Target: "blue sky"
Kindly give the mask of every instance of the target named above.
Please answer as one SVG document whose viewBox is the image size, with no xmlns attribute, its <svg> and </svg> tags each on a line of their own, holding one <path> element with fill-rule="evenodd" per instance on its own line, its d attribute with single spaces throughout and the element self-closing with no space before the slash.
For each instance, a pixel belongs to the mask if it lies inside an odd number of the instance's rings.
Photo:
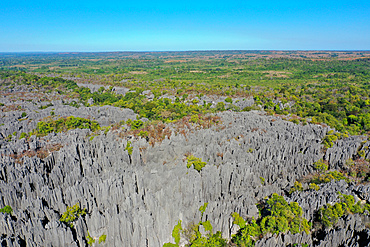
<svg viewBox="0 0 370 247">
<path fill-rule="evenodd" d="M 100 1 L 56 0 L 52 1 L 30 0 L 1 0 L 0 5 L 0 52 L 46 51 L 144 51 L 223 50 L 361 50 L 370 50 L 370 1 L 346 1 L 318 0 L 304 1 L 300 0 L 290 1 L 201 1 L 125 1 L 114 1 L 110 0 Z"/>
</svg>

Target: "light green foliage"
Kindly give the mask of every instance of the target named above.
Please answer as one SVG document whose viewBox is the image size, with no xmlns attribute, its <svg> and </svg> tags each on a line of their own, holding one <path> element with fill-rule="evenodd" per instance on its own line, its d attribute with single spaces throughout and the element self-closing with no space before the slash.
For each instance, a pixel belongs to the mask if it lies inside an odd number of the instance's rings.
<svg viewBox="0 0 370 247">
<path fill-rule="evenodd" d="M 318 191 L 320 188 L 317 184 L 313 183 L 310 183 L 309 185 L 309 189 L 312 190 Z"/>
<path fill-rule="evenodd" d="M 140 129 L 144 124 L 145 123 L 140 120 L 135 120 L 133 121 L 132 121 L 131 125 L 131 129 L 135 130 L 136 129 Z"/>
<path fill-rule="evenodd" d="M 251 153 L 255 150 L 251 148 L 250 148 L 246 151 L 249 153 Z"/>
<path fill-rule="evenodd" d="M 230 103 L 234 102 L 233 101 L 230 97 L 227 97 L 225 100 L 225 102 Z"/>
<path fill-rule="evenodd" d="M 27 137 L 27 134 L 23 132 L 20 134 L 19 140 L 20 139 Z"/>
<path fill-rule="evenodd" d="M 205 231 L 209 231 L 207 232 L 212 233 L 213 227 L 210 222 L 211 221 L 206 220 L 208 221 L 202 222 L 202 226 L 203 225 Z"/>
<path fill-rule="evenodd" d="M 194 123 L 198 123 L 199 119 L 199 116 L 197 115 L 192 115 L 190 119 L 190 122 Z"/>
<path fill-rule="evenodd" d="M 0 213 L 12 214 L 13 211 L 12 208 L 8 205 L 0 209 Z"/>
<path fill-rule="evenodd" d="M 244 219 L 236 212 L 232 213 L 231 215 L 233 218 L 234 219 L 233 224 L 235 224 L 239 226 L 240 228 L 244 228 L 246 225 L 246 223 Z"/>
<path fill-rule="evenodd" d="M 28 115 L 27 114 L 26 112 L 22 112 L 21 117 L 24 118 Z"/>
<path fill-rule="evenodd" d="M 331 148 L 333 145 L 335 140 L 336 141 L 338 139 L 337 136 L 333 135 L 329 135 L 327 134 L 324 138 L 322 142 L 325 147 L 327 148 Z"/>
<path fill-rule="evenodd" d="M 207 164 L 206 162 L 202 162 L 201 158 L 198 158 L 192 155 L 191 155 L 187 157 L 187 168 L 190 168 L 191 166 L 195 167 L 193 168 L 199 172 L 201 171 L 203 167 Z"/>
<path fill-rule="evenodd" d="M 102 234 L 99 238 L 99 244 L 104 243 L 105 243 L 106 239 L 107 236 L 104 234 Z"/>
<path fill-rule="evenodd" d="M 203 215 L 208 205 L 208 203 L 204 203 L 204 205 L 202 205 L 199 209 L 199 210 L 201 213 L 201 218 L 203 218 Z"/>
<path fill-rule="evenodd" d="M 293 118 L 294 119 L 290 119 L 289 121 L 295 123 L 295 124 L 299 124 L 300 123 L 299 119 Z"/>
<path fill-rule="evenodd" d="M 351 166 L 355 165 L 354 161 L 350 158 L 346 160 L 345 165 L 345 166 L 347 169 L 353 167 Z"/>
<path fill-rule="evenodd" d="M 53 132 L 57 133 L 79 128 L 82 129 L 90 129 L 91 131 L 95 131 L 101 128 L 100 127 L 99 125 L 96 121 L 92 121 L 88 119 L 81 118 L 72 116 L 69 117 L 64 118 L 60 118 L 55 120 L 50 119 L 46 121 L 42 121 L 38 122 L 37 127 L 35 131 L 35 134 L 39 136 L 44 136 L 52 132 Z"/>
<path fill-rule="evenodd" d="M 148 136 L 148 131 L 143 131 L 142 129 L 139 133 L 139 136 L 143 138 L 149 137 Z"/>
<path fill-rule="evenodd" d="M 180 235 L 182 228 L 181 224 L 181 220 L 179 220 L 177 225 L 175 225 L 173 230 L 172 233 L 172 237 L 173 237 L 176 244 L 178 245 L 180 241 Z"/>
<path fill-rule="evenodd" d="M 67 208 L 66 213 L 65 211 L 60 219 L 60 221 L 66 223 L 68 226 L 73 227 L 73 223 L 77 218 L 86 214 L 86 209 L 80 209 L 79 205 L 78 203 L 73 206 L 67 206 Z"/>
<path fill-rule="evenodd" d="M 345 180 L 347 183 L 351 181 L 351 180 L 342 173 L 338 171 L 330 171 L 323 174 L 318 175 L 314 176 L 311 182 L 316 184 L 327 183 L 328 183 L 333 180 L 339 181 L 341 180 Z"/>
<path fill-rule="evenodd" d="M 310 233 L 310 226 L 305 218 L 302 217 L 302 208 L 295 202 L 287 203 L 283 197 L 276 194 L 273 194 L 270 199 L 267 200 L 264 205 L 260 205 L 259 208 L 264 209 L 262 218 L 257 221 L 253 219 L 250 223 L 241 228 L 237 234 L 232 238 L 232 242 L 240 246 L 254 246 L 255 241 L 259 239 L 260 236 L 269 232 L 274 234 L 290 232 L 294 234 L 302 232 Z M 233 214 L 235 224 L 243 221 L 237 218 L 241 217 L 237 213 Z"/>
<path fill-rule="evenodd" d="M 127 150 L 129 155 L 132 155 L 133 149 L 133 147 L 131 145 L 131 141 L 128 141 L 126 146 L 125 150 Z"/>
<path fill-rule="evenodd" d="M 89 245 L 90 246 L 95 243 L 95 239 L 90 236 L 89 231 L 87 231 L 88 234 L 86 238 L 88 246 Z"/>
<path fill-rule="evenodd" d="M 338 202 L 333 205 L 328 204 L 324 206 L 319 209 L 319 218 L 321 223 L 326 227 L 332 227 L 337 223 L 338 219 L 347 214 L 351 213 L 355 214 L 356 213 L 360 213 L 360 214 L 364 213 L 365 210 L 369 210 L 370 208 L 370 204 L 367 203 L 363 204 L 359 200 L 356 204 L 354 197 L 350 195 L 340 194 L 342 193 L 338 192 L 339 196 L 340 202 Z"/>
<path fill-rule="evenodd" d="M 365 151 L 364 150 L 360 150 L 357 152 L 358 156 L 359 156 L 363 158 L 365 157 Z"/>
<path fill-rule="evenodd" d="M 199 237 L 190 242 L 191 243 L 186 246 L 193 247 L 225 247 L 227 243 L 227 241 L 226 240 L 222 238 L 221 233 L 219 230 L 217 233 L 213 234 L 209 234 L 208 236 L 204 237 Z"/>
<path fill-rule="evenodd" d="M 294 186 L 295 187 L 292 187 L 289 193 L 291 194 L 296 191 L 303 191 L 303 187 L 301 183 L 297 181 L 295 181 Z"/>
<path fill-rule="evenodd" d="M 227 241 L 223 239 L 219 231 L 213 234 L 213 227 L 210 221 L 206 221 L 202 222 L 201 219 L 198 224 L 191 223 L 184 229 L 181 228 L 181 220 L 174 228 L 172 235 L 175 240 L 176 244 L 166 243 L 162 247 L 178 247 L 180 240 L 180 231 L 181 231 L 186 240 L 190 243 L 185 246 L 198 247 L 226 247 Z M 204 237 L 199 231 L 199 226 L 203 224 L 204 230 L 208 233 Z M 207 207 L 208 203 L 206 203 L 199 208 L 203 218 L 203 214 Z"/>
<path fill-rule="evenodd" d="M 318 161 L 314 163 L 314 168 L 320 172 L 324 172 L 328 170 L 328 167 L 327 162 L 325 162 L 322 159 L 318 160 Z"/>
<path fill-rule="evenodd" d="M 216 106 L 216 111 L 225 111 L 225 103 L 223 102 L 218 102 Z"/>
<path fill-rule="evenodd" d="M 163 247 L 178 247 L 179 245 L 178 244 L 168 243 L 164 243 Z"/>
<path fill-rule="evenodd" d="M 324 144 L 324 147 L 329 148 L 330 148 L 335 144 L 333 143 L 339 139 L 342 139 L 348 137 L 348 135 L 344 133 L 336 132 L 335 134 L 332 130 L 330 131 L 329 131 L 323 139 L 322 143 Z"/>
<path fill-rule="evenodd" d="M 265 185 L 265 178 L 261 177 L 260 176 L 261 184 L 264 185 Z"/>
</svg>

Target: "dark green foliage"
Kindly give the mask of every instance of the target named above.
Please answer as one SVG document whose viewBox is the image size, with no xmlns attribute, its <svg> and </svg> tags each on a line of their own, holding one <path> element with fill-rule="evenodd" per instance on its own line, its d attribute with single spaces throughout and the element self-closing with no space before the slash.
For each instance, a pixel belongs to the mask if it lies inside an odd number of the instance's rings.
<svg viewBox="0 0 370 247">
<path fill-rule="evenodd" d="M 58 120 L 49 119 L 46 121 L 42 121 L 38 122 L 36 130 L 35 129 L 35 134 L 42 136 L 46 135 L 52 132 L 58 133 L 59 132 L 66 131 L 79 128 L 82 129 L 90 129 L 91 131 L 95 131 L 99 129 L 101 129 L 100 128 L 99 124 L 95 121 L 94 121 L 87 119 L 71 116 L 70 117 L 62 118 L 56 119 Z"/>
<path fill-rule="evenodd" d="M 26 112 L 22 112 L 21 117 L 24 118 L 28 115 L 27 114 Z"/>
<path fill-rule="evenodd" d="M 86 214 L 86 210 L 80 208 L 78 203 L 73 206 L 67 206 L 67 208 L 66 213 L 65 211 L 60 219 L 60 221 L 66 223 L 68 226 L 73 227 L 73 223 L 78 217 L 83 216 Z"/>
<path fill-rule="evenodd" d="M 13 211 L 12 208 L 8 205 L 0 209 L 0 213 L 12 214 Z"/>
<path fill-rule="evenodd" d="M 203 167 L 207 164 L 206 162 L 202 162 L 201 158 L 198 158 L 192 155 L 191 155 L 187 157 L 187 168 L 191 168 L 189 167 L 193 166 L 193 168 L 199 172 L 201 171 Z"/>
</svg>

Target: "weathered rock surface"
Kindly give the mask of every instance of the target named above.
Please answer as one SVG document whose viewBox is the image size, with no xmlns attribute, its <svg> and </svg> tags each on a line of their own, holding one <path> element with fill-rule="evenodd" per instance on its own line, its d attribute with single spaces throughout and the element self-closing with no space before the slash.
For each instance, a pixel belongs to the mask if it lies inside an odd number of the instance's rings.
<svg viewBox="0 0 370 247">
<path fill-rule="evenodd" d="M 256 203 L 272 193 L 285 194 L 296 180 L 313 172 L 313 163 L 324 157 L 321 141 L 328 130 L 318 125 L 297 125 L 259 112 L 225 113 L 219 114 L 222 119 L 222 126 L 214 126 L 210 129 L 202 129 L 182 135 L 174 132 L 161 143 L 156 143 L 153 147 L 144 139 L 132 139 L 133 152 L 130 156 L 126 148 L 128 139 L 120 138 L 117 132 L 113 131 L 90 138 L 87 130 L 74 130 L 67 133 L 51 134 L 41 139 L 22 140 L 2 143 L 0 150 L 0 208 L 8 204 L 15 210 L 11 216 L 0 213 L 0 242 L 5 246 L 80 246 L 86 246 L 87 230 L 93 239 L 106 234 L 106 242 L 99 245 L 97 240 L 94 246 L 161 246 L 166 242 L 172 242 L 171 232 L 178 220 L 182 220 L 184 226 L 192 222 L 198 222 L 200 217 L 199 207 L 205 203 L 209 203 L 203 217 L 211 221 L 215 231 L 221 231 L 224 238 L 230 238 L 233 227 L 231 213 L 236 211 L 243 217 L 258 217 Z M 358 246 L 369 239 L 369 232 L 357 215 L 344 220 L 337 229 L 330 230 L 320 239 L 315 239 L 310 235 L 284 235 L 267 237 L 258 242 L 256 246 L 284 246 L 296 243 L 323 246 Z M 302 206 L 305 217 L 310 218 L 313 211 L 325 204 L 337 201 L 337 191 L 368 199 L 368 186 L 354 186 L 340 181 L 321 186 L 320 191 L 295 193 L 288 200 L 296 201 Z M 103 124 L 121 120 L 134 117 L 133 112 L 126 110 L 119 111 L 112 107 L 94 108 L 80 108 L 61 108 L 57 114 L 74 110 L 83 116 L 90 114 Z M 326 157 L 335 166 L 355 153 L 362 140 L 349 138 L 341 141 Z M 61 143 L 64 147 L 43 159 L 24 156 L 21 165 L 9 156 L 13 152 L 21 153 L 28 149 L 35 149 L 51 143 Z M 72 229 L 58 220 L 66 208 L 77 203 L 87 210 L 87 215 L 78 219 Z M 193 168 L 187 169 L 184 157 L 190 153 L 208 163 L 199 173 Z M 13 130 L 14 121 L 18 116 L 16 112 L 2 118 L 1 132 L 5 135 Z M 17 128 L 30 128 L 20 122 Z M 265 179 L 266 185 L 261 184 L 261 177 Z"/>
<path fill-rule="evenodd" d="M 78 108 L 69 105 L 65 105 L 60 102 L 53 102 L 53 106 L 43 109 L 31 110 L 0 112 L 0 137 L 4 138 L 16 132 L 17 133 L 16 138 L 19 138 L 21 132 L 27 133 L 36 128 L 38 121 L 42 120 L 47 117 L 55 117 L 53 118 L 72 116 L 91 119 L 97 121 L 100 125 L 105 126 L 122 121 L 125 121 L 129 119 L 136 119 L 136 114 L 130 109 L 126 109 L 110 106 L 106 106 L 98 107 L 100 106 L 86 107 L 82 106 Z M 23 112 L 27 113 L 26 117 L 22 117 Z"/>
</svg>

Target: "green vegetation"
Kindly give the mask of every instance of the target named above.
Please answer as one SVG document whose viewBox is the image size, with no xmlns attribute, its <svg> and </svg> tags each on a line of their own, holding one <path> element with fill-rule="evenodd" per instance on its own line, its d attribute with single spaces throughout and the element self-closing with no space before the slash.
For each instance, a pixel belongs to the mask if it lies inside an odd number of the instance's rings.
<svg viewBox="0 0 370 247">
<path fill-rule="evenodd" d="M 287 203 L 283 197 L 273 193 L 271 197 L 266 199 L 257 205 L 261 216 L 257 219 L 244 220 L 239 214 L 235 212 L 231 214 L 234 220 L 233 223 L 240 227 L 239 231 L 231 238 L 230 246 L 242 246 L 240 247 L 254 246 L 256 242 L 268 233 L 275 234 L 284 234 L 288 232 L 293 234 L 302 233 L 310 234 L 312 222 L 309 223 L 302 215 L 302 208 L 295 202 Z M 215 234 L 212 233 L 213 228 L 209 221 L 189 224 L 186 228 L 182 228 L 180 220 L 173 230 L 172 235 L 175 240 L 176 244 L 167 243 L 162 246 L 167 247 L 178 247 L 181 235 L 189 242 L 188 246 L 208 247 L 209 246 L 226 246 L 227 241 L 221 237 L 220 231 Z M 334 227 L 339 218 L 347 214 L 354 214 L 358 213 L 362 214 L 370 211 L 370 204 L 359 201 L 356 204 L 353 196 L 342 194 L 338 192 L 340 201 L 333 205 L 328 204 L 318 210 L 318 224 L 327 227 Z M 202 236 L 199 231 L 199 226 L 203 226 L 205 231 L 209 233 L 205 236 Z M 199 210 L 203 216 L 208 204 L 204 204 Z M 310 188 L 316 189 L 316 185 L 311 183 Z"/>
<path fill-rule="evenodd" d="M 109 54 L 45 55 L 39 55 L 12 57 L 1 57 L 0 78 L 6 81 L 4 85 L 10 85 L 11 81 L 35 86 L 45 92 L 53 90 L 71 97 L 78 98 L 80 102 L 74 103 L 77 108 L 81 102 L 87 106 L 87 100 L 92 98 L 95 105 L 114 105 L 132 109 L 141 116 L 152 120 L 171 121 L 195 114 L 221 111 L 225 110 L 225 103 L 220 101 L 216 108 L 211 108 L 200 99 L 204 95 L 218 95 L 227 96 L 226 102 L 236 102 L 235 97 L 254 97 L 255 105 L 242 110 L 259 109 L 260 106 L 270 114 L 292 114 L 290 121 L 304 124 L 311 119 L 312 123 L 323 123 L 343 133 L 362 134 L 370 132 L 370 98 L 368 93 L 370 74 L 369 69 L 370 59 L 357 52 L 346 54 L 342 52 L 324 52 L 325 58 L 311 52 L 284 52 L 275 57 L 277 52 L 221 51 L 185 52 L 133 54 L 125 53 Z M 111 86 L 93 93 L 87 88 L 79 88 L 75 82 L 57 77 L 47 77 L 51 73 L 77 79 L 83 82 L 91 82 Z M 131 89 L 125 96 L 115 94 L 112 90 L 112 86 L 123 86 Z M 151 90 L 155 98 L 149 102 L 142 93 L 145 90 Z M 329 147 L 334 140 L 329 135 L 323 144 Z M 160 97 L 165 95 L 176 96 L 174 101 Z M 234 110 L 241 110 L 231 104 L 228 108 Z M 40 76 L 28 72 L 38 72 Z"/>
<path fill-rule="evenodd" d="M 267 200 L 258 205 L 261 217 L 257 220 L 253 219 L 248 223 L 244 220 L 236 213 L 232 214 L 234 221 L 233 223 L 239 225 L 240 229 L 237 234 L 233 236 L 232 241 L 234 243 L 238 246 L 254 246 L 256 240 L 260 239 L 265 234 L 269 232 L 274 234 L 290 232 L 294 234 L 302 232 L 310 233 L 310 226 L 305 218 L 302 217 L 302 208 L 295 202 L 287 203 L 283 197 L 276 194 L 273 194 L 270 199 Z"/>
<path fill-rule="evenodd" d="M 104 243 L 105 243 L 106 239 L 107 236 L 104 234 L 102 234 L 99 238 L 99 244 Z"/>
<path fill-rule="evenodd" d="M 309 189 L 312 190 L 318 191 L 320 188 L 317 184 L 313 183 L 310 183 L 309 185 Z"/>
<path fill-rule="evenodd" d="M 95 239 L 91 237 L 89 231 L 87 231 L 88 234 L 86 238 L 88 246 L 89 245 L 90 246 L 95 243 Z"/>
<path fill-rule="evenodd" d="M 20 134 L 19 140 L 20 139 L 28 137 L 27 136 L 27 134 L 23 132 Z"/>
<path fill-rule="evenodd" d="M 364 204 L 360 201 L 359 200 L 356 204 L 354 197 L 350 195 L 340 194 L 342 193 L 338 192 L 340 200 L 341 201 L 334 204 L 335 205 L 328 204 L 325 206 L 320 208 L 318 213 L 320 222 L 326 227 L 332 227 L 337 223 L 338 219 L 345 215 L 352 213 L 353 214 L 359 213 L 361 214 L 365 212 L 365 210 L 370 211 L 370 204 L 368 203 L 364 203 Z"/>
<path fill-rule="evenodd" d="M 0 209 L 0 213 L 12 214 L 13 210 L 9 205 L 6 206 Z"/>
<path fill-rule="evenodd" d="M 225 100 L 225 102 L 232 103 L 234 101 L 229 97 L 228 96 Z"/>
<path fill-rule="evenodd" d="M 67 206 L 67 208 L 66 213 L 65 211 L 60 219 L 60 221 L 66 223 L 69 227 L 73 227 L 73 223 L 78 217 L 86 215 L 86 209 L 80 209 L 79 205 L 78 203 L 73 206 Z"/>
<path fill-rule="evenodd" d="M 320 159 L 320 160 L 314 163 L 314 168 L 321 173 L 322 173 L 328 170 L 328 162 L 323 160 L 324 159 Z"/>
<path fill-rule="evenodd" d="M 129 155 L 132 155 L 133 149 L 133 147 L 131 145 L 131 141 L 128 141 L 126 146 L 125 150 L 127 150 Z"/>
<path fill-rule="evenodd" d="M 342 139 L 348 137 L 348 134 L 339 133 L 339 132 L 334 133 L 332 130 L 328 132 L 325 137 L 324 137 L 322 142 L 325 148 L 330 148 L 335 144 L 333 143 L 339 139 Z"/>
<path fill-rule="evenodd" d="M 319 172 L 315 174 L 312 174 L 306 178 L 304 178 L 305 181 L 318 185 L 316 184 L 326 183 L 330 182 L 334 180 L 338 181 L 340 180 L 344 180 L 348 183 L 351 182 L 355 182 L 359 183 L 364 182 L 370 182 L 370 165 L 369 161 L 364 158 L 364 150 L 359 150 L 355 156 L 354 154 L 354 160 L 350 158 L 346 161 L 340 171 L 336 170 L 328 171 L 328 162 L 323 160 L 322 159 L 314 163 L 314 168 Z M 313 187 L 309 189 L 315 189 L 315 186 Z"/>
<path fill-rule="evenodd" d="M 187 228 L 183 229 L 181 225 L 181 220 L 174 228 L 172 234 L 176 244 L 169 243 L 165 243 L 162 247 L 178 247 L 179 245 L 181 234 L 189 243 L 185 246 L 192 247 L 203 247 L 201 246 L 208 247 L 222 247 L 226 246 L 227 242 L 226 240 L 222 238 L 221 233 L 219 231 L 213 234 L 213 227 L 209 221 L 202 222 L 201 220 L 196 224 L 189 224 Z M 199 208 L 201 215 L 201 219 L 209 203 L 205 203 L 204 205 Z M 200 232 L 198 227 L 203 226 L 204 230 L 208 233 L 204 237 Z"/>
<path fill-rule="evenodd" d="M 143 127 L 144 124 L 145 123 L 140 120 L 136 120 L 132 121 L 130 118 L 129 120 L 127 120 L 126 124 L 130 126 L 132 130 L 141 129 L 139 128 Z"/>
<path fill-rule="evenodd" d="M 180 234 L 182 230 L 181 221 L 182 220 L 179 220 L 177 226 L 176 224 L 172 232 L 172 237 L 173 237 L 176 244 L 179 245 L 180 239 Z"/>
<path fill-rule="evenodd" d="M 346 175 L 339 171 L 334 170 L 336 171 L 331 171 L 321 174 L 314 175 L 311 181 L 311 183 L 320 184 L 324 183 L 328 183 L 334 180 L 336 181 L 345 180 L 347 183 L 351 181 Z"/>
<path fill-rule="evenodd" d="M 193 168 L 199 172 L 201 171 L 203 167 L 207 164 L 206 162 L 202 162 L 201 158 L 198 158 L 192 155 L 189 155 L 187 158 L 187 168 L 191 168 L 189 167 L 193 166 Z"/>
<path fill-rule="evenodd" d="M 303 191 L 303 186 L 300 182 L 296 181 L 295 181 L 294 185 L 289 192 L 291 194 L 296 191 Z"/>
<path fill-rule="evenodd" d="M 53 132 L 57 133 L 79 128 L 82 129 L 90 129 L 91 131 L 95 131 L 99 129 L 101 129 L 100 128 L 99 124 L 95 121 L 94 121 L 87 119 L 71 116 L 70 117 L 60 118 L 56 120 L 54 120 L 51 118 L 47 119 L 46 121 L 42 121 L 38 122 L 37 127 L 34 132 L 33 134 L 35 134 L 39 136 L 43 136 Z"/>
</svg>

